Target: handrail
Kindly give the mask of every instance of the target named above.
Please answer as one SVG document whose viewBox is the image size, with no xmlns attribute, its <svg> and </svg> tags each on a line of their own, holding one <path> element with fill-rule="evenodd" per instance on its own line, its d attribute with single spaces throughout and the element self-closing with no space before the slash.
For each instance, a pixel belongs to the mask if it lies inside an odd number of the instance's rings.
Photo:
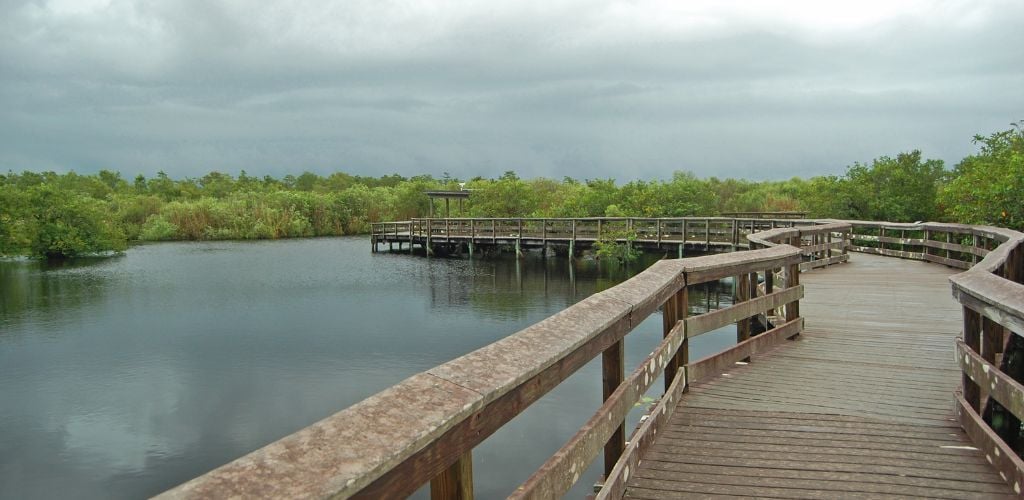
<svg viewBox="0 0 1024 500">
<path fill-rule="evenodd" d="M 1014 339 L 1024 336 L 1024 233 L 997 227 L 939 223 L 921 223 L 907 224 L 854 221 L 854 241 L 864 244 L 852 246 L 853 250 L 938 263 L 967 270 L 950 277 L 953 297 L 962 305 L 963 325 L 962 338 L 957 341 L 956 354 L 962 373 L 961 393 L 956 396 L 956 409 L 961 425 L 974 442 L 1019 495 L 1024 485 L 1024 461 L 1018 458 L 1020 421 L 1024 420 L 1024 387 L 1021 380 L 1007 374 L 1008 364 L 1002 353 L 1014 344 Z M 992 427 L 994 412 L 1004 413 L 1000 424 Z M 887 236 L 886 232 L 899 231 L 898 236 Z"/>
<path fill-rule="evenodd" d="M 676 398 L 689 381 L 711 376 L 732 361 L 751 357 L 771 343 L 800 334 L 803 324 L 797 303 L 804 294 L 798 280 L 801 249 L 761 239 L 766 249 L 660 261 L 623 283 L 589 297 L 552 316 L 492 344 L 411 377 L 355 405 L 166 492 L 158 498 L 182 498 L 240 496 L 311 497 L 388 497 L 409 495 L 429 480 L 433 490 L 457 494 L 471 487 L 471 449 L 598 354 L 602 354 L 605 403 L 582 432 L 585 445 L 552 465 L 548 474 L 530 484 L 566 491 L 603 448 L 608 472 L 625 451 L 625 415 L 662 371 L 666 374 L 667 400 Z M 775 310 L 785 311 L 776 327 L 754 338 L 741 328 L 735 346 L 711 357 L 689 363 L 688 339 L 717 324 L 746 323 L 749 317 Z M 736 304 L 705 322 L 687 322 L 686 286 L 729 277 L 738 277 L 741 295 Z M 664 309 L 665 339 L 629 378 L 624 377 L 623 336 L 659 308 Z M 779 269 L 787 270 L 782 284 L 758 298 L 756 283 L 759 273 L 769 282 Z M 529 488 L 516 494 L 531 497 Z"/>
</svg>

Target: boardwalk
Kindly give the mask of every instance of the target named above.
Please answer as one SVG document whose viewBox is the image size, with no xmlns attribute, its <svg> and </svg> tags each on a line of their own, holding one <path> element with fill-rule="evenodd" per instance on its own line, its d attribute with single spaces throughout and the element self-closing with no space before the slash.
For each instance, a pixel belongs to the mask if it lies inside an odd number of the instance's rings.
<svg viewBox="0 0 1024 500">
<path fill-rule="evenodd" d="M 603 403 L 572 437 L 510 495 L 514 500 L 560 498 L 582 479 L 581 473 L 603 457 L 605 480 L 596 498 L 676 498 L 717 496 L 795 498 L 999 498 L 1018 495 L 1024 486 L 1024 462 L 1018 457 L 1020 420 L 1024 419 L 1024 376 L 1015 364 L 1024 349 L 1024 233 L 995 227 L 939 223 L 902 224 L 865 221 L 778 221 L 712 218 L 700 219 L 426 219 L 375 225 L 372 244 L 421 241 L 429 254 L 433 245 L 515 244 L 565 242 L 601 241 L 627 233 L 627 244 L 646 241 L 655 246 L 714 242 L 750 250 L 659 261 L 633 277 L 491 344 L 413 376 L 361 402 L 164 493 L 160 498 L 401 498 L 429 483 L 432 499 L 472 499 L 474 448 L 591 360 L 600 358 Z M 660 310 L 664 337 L 630 373 L 625 365 L 625 336 Z M 730 306 L 689 315 L 689 288 L 733 278 L 737 296 Z M 738 342 L 710 356 L 690 360 L 689 340 L 735 323 Z M 664 392 L 630 440 L 626 440 L 625 418 L 664 374 Z M 768 330 L 751 337 L 751 318 L 770 319 Z"/>
<path fill-rule="evenodd" d="M 960 370 L 954 358 L 954 340 L 961 328 L 960 305 L 950 296 L 948 277 L 956 272 L 945 267 L 912 261 L 858 254 L 847 264 L 805 274 L 801 279 L 808 291 L 801 305 L 806 324 L 801 337 L 711 380 L 692 386 L 668 425 L 627 483 L 626 498 L 684 498 L 723 495 L 783 498 L 894 497 L 991 498 L 1014 493 L 963 433 L 954 415 L 951 395 L 960 383 Z"/>
</svg>

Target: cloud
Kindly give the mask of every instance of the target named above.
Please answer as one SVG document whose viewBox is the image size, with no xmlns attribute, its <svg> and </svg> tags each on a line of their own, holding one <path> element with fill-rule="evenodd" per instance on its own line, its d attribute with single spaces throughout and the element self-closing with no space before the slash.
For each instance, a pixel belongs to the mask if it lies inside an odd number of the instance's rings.
<svg viewBox="0 0 1024 500">
<path fill-rule="evenodd" d="M 0 32 L 0 168 L 92 170 L 111 167 L 130 175 L 164 170 L 175 176 L 198 175 L 212 169 L 276 174 L 340 169 L 363 174 L 420 173 L 493 176 L 512 168 L 524 175 L 636 178 L 665 177 L 681 167 L 705 175 L 769 178 L 839 172 L 847 164 L 914 148 L 952 163 L 971 151 L 970 136 L 1001 129 L 1021 117 L 1024 49 L 1017 31 L 1024 5 L 1014 2 L 872 2 L 844 5 L 816 2 L 344 2 L 293 2 L 67 0 L 5 3 Z"/>
</svg>

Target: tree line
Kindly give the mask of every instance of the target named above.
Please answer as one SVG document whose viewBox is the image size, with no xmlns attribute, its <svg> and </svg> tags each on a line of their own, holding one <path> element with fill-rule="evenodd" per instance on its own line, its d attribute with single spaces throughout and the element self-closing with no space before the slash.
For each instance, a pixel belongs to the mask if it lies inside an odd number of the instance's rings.
<svg viewBox="0 0 1024 500">
<path fill-rule="evenodd" d="M 163 172 L 150 179 L 140 175 L 128 180 L 117 172 L 102 170 L 94 175 L 27 171 L 0 175 L 0 255 L 66 257 L 124 250 L 132 241 L 246 239 L 264 239 L 368 233 L 372 222 L 427 216 L 430 206 L 424 190 L 460 189 L 460 181 L 446 174 L 440 179 L 428 175 L 367 177 L 337 172 L 324 177 L 310 172 L 278 178 L 248 176 L 244 170 L 237 177 L 216 171 L 198 178 L 173 179 Z M 941 160 L 923 158 L 920 150 L 880 157 L 867 164 L 853 163 L 843 175 L 758 182 L 740 179 L 700 178 L 688 172 L 676 171 L 670 179 L 617 184 L 614 179 L 522 179 L 512 171 L 493 179 L 478 177 L 462 181 L 473 193 L 469 201 L 450 215 L 468 217 L 568 217 L 613 216 L 657 217 L 712 216 L 727 212 L 804 211 L 811 217 L 909 222 L 934 220 L 997 225 L 1024 230 L 1024 125 L 1023 121 L 1006 130 L 974 138 L 980 149 L 948 171 Z"/>
</svg>

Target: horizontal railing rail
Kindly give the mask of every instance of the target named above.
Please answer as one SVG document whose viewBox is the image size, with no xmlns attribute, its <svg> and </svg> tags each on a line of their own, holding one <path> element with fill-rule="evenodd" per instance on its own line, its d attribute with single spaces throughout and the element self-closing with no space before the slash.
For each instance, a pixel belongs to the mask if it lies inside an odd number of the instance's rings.
<svg viewBox="0 0 1024 500">
<path fill-rule="evenodd" d="M 748 359 L 775 342 L 800 334 L 803 324 L 798 305 L 804 293 L 798 275 L 804 252 L 798 246 L 818 234 L 848 234 L 849 227 L 833 226 L 784 228 L 758 234 L 756 250 L 660 261 L 622 284 L 591 296 L 550 317 L 487 346 L 409 378 L 330 417 L 162 494 L 161 498 L 183 498 L 239 496 L 380 498 L 409 495 L 428 481 L 436 496 L 459 499 L 472 491 L 472 451 L 474 447 L 593 358 L 601 355 L 604 404 L 572 440 L 512 495 L 520 497 L 545 497 L 567 491 L 602 451 L 610 484 L 615 484 L 613 468 L 634 456 L 625 442 L 625 416 L 661 374 L 665 376 L 665 392 L 661 403 L 667 414 L 689 382 L 710 377 L 739 360 Z M 645 318 L 662 309 L 664 339 L 629 377 L 624 376 L 624 337 Z M 688 316 L 687 287 L 730 277 L 736 280 L 738 297 L 732 306 L 695 316 Z M 736 322 L 737 344 L 712 356 L 689 362 L 688 339 Z M 775 323 L 763 334 L 750 336 L 749 317 L 770 314 Z M 440 227 L 436 220 L 409 221 L 415 230 Z"/>
</svg>

